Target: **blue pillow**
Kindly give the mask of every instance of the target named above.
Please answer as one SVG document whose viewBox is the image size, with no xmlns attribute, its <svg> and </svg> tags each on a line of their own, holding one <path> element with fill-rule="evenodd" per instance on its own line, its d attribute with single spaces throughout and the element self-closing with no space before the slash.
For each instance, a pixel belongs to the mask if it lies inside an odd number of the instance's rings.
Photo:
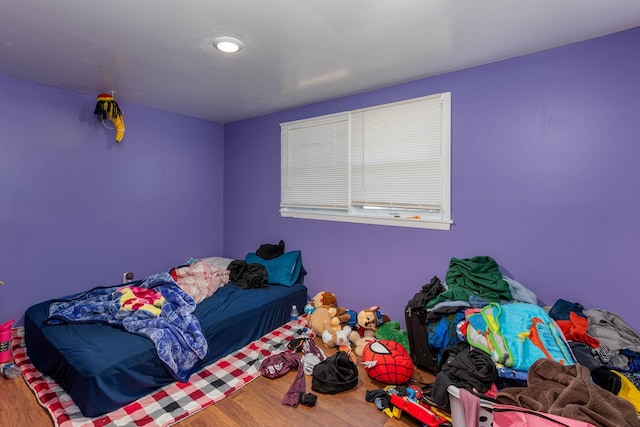
<svg viewBox="0 0 640 427">
<path fill-rule="evenodd" d="M 301 253 L 299 250 L 285 253 L 275 258 L 267 260 L 260 257 L 254 253 L 248 253 L 244 259 L 247 264 L 257 263 L 263 265 L 267 271 L 268 281 L 269 284 L 277 284 L 287 286 L 291 286 L 297 282 L 303 272 Z"/>
</svg>

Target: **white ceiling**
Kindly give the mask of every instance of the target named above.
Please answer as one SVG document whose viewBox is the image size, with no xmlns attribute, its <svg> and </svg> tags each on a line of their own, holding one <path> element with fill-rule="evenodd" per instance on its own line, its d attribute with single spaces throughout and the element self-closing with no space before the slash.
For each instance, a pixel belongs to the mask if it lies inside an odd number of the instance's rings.
<svg viewBox="0 0 640 427">
<path fill-rule="evenodd" d="M 640 26 L 640 0 L 183 0 L 1 0 L 0 5 L 0 74 L 90 94 L 113 91 L 115 99 L 223 123 L 311 103 L 509 58 Z M 245 48 L 235 55 L 221 53 L 212 47 L 212 40 L 223 34 L 243 40 Z"/>
</svg>

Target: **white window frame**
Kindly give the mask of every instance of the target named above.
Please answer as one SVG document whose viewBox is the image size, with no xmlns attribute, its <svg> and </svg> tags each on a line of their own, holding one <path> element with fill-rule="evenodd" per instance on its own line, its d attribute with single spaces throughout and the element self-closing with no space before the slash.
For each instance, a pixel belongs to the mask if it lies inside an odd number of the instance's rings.
<svg viewBox="0 0 640 427">
<path fill-rule="evenodd" d="M 285 217 L 444 230 L 449 230 L 452 223 L 450 210 L 451 200 L 451 92 L 438 94 L 307 119 L 281 123 L 281 216 Z M 403 191 L 379 189 L 383 199 L 372 202 L 353 200 L 354 196 L 365 199 L 360 184 L 363 180 L 353 176 L 353 170 L 365 170 L 376 170 L 374 163 L 358 162 L 359 157 L 374 158 L 374 151 L 386 161 L 403 167 L 393 169 L 400 174 L 395 186 Z M 393 135 L 393 150 L 406 149 L 405 153 L 412 153 L 416 146 L 429 157 L 416 172 L 426 185 L 403 185 L 413 174 L 407 174 L 410 162 L 387 155 L 391 146 L 386 144 L 387 133 Z M 412 131 L 415 127 L 422 136 L 417 142 Z M 390 123 L 381 128 L 378 122 L 388 118 Z M 379 192 L 375 185 L 370 187 L 374 193 Z M 363 117 L 372 117 L 366 123 Z M 380 177 L 374 173 L 373 178 Z"/>
</svg>

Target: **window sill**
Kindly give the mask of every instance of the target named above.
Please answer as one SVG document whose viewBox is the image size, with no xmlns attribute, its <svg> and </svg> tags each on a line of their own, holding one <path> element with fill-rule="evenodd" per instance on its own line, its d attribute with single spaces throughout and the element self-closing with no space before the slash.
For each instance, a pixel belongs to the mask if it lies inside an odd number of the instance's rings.
<svg viewBox="0 0 640 427">
<path fill-rule="evenodd" d="M 412 218 L 388 218 L 364 216 L 333 214 L 306 213 L 298 212 L 287 212 L 281 211 L 281 216 L 289 218 L 309 219 L 355 223 L 415 228 L 449 231 L 453 221 L 432 220 Z"/>
</svg>

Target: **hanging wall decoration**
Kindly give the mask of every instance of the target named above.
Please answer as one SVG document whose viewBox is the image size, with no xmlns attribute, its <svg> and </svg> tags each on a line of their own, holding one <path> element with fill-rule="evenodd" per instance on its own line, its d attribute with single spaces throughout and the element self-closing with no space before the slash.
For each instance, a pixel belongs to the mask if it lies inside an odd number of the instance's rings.
<svg viewBox="0 0 640 427">
<path fill-rule="evenodd" d="M 108 94 L 99 94 L 97 97 L 97 102 L 94 114 L 104 122 L 105 119 L 109 119 L 113 124 L 116 131 L 115 138 L 116 142 L 121 142 L 124 137 L 125 129 L 123 114 L 113 96 Z"/>
</svg>

